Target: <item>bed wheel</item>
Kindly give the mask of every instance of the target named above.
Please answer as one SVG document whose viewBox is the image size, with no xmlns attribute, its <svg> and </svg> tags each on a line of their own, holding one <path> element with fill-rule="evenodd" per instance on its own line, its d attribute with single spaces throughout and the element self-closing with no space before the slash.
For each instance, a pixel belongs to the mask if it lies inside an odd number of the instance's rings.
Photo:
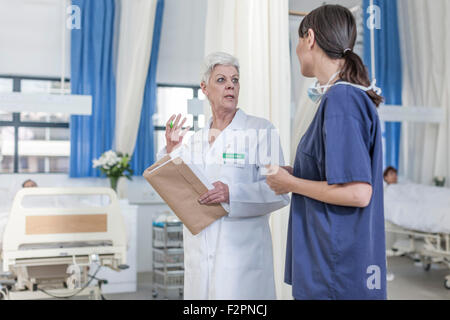
<svg viewBox="0 0 450 320">
<path fill-rule="evenodd" d="M 444 279 L 444 287 L 448 290 L 450 290 L 450 279 L 446 279 L 445 281 Z"/>
<path fill-rule="evenodd" d="M 152 296 L 153 298 L 157 298 L 158 294 L 159 293 L 155 290 L 152 291 Z"/>
<path fill-rule="evenodd" d="M 431 263 L 424 263 L 423 265 L 423 269 L 426 271 L 429 271 L 431 268 Z"/>
</svg>

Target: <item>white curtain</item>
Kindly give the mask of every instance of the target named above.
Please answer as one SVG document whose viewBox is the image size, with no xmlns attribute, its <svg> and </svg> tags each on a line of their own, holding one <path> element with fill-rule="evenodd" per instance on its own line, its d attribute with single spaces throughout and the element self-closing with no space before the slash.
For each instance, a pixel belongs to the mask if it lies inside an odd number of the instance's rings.
<svg viewBox="0 0 450 320">
<path fill-rule="evenodd" d="M 295 16 L 289 16 L 289 25 L 290 47 L 290 51 L 291 73 L 291 82 L 292 86 L 291 91 L 291 102 L 296 105 L 300 95 L 304 77 L 302 76 L 300 68 L 300 64 L 296 53 L 296 49 L 299 41 L 298 29 L 303 17 Z"/>
<path fill-rule="evenodd" d="M 319 104 L 313 102 L 308 96 L 307 89 L 317 80 L 314 78 L 305 78 L 302 82 L 302 87 L 299 91 L 299 97 L 296 108 L 293 123 L 292 129 L 291 148 L 291 163 L 293 164 L 295 159 L 295 155 L 297 147 L 301 139 L 306 132 L 310 125 L 317 111 Z"/>
<path fill-rule="evenodd" d="M 450 24 L 447 18 L 450 13 L 450 2 L 446 0 L 398 0 L 399 31 L 401 42 L 403 77 L 403 106 L 417 106 L 440 107 L 445 109 L 447 115 L 444 123 L 438 126 L 434 124 L 408 124 L 402 128 L 402 143 L 400 157 L 400 173 L 415 182 L 429 184 L 435 176 L 445 176 L 448 183 L 450 178 L 449 171 L 450 160 L 449 147 L 450 137 L 448 129 L 449 118 L 450 72 L 450 36 L 448 32 Z M 407 136 L 407 143 L 405 143 L 405 131 Z"/>
<path fill-rule="evenodd" d="M 232 54 L 239 59 L 241 67 L 240 74 L 241 90 L 239 100 L 239 107 L 249 114 L 262 117 L 268 119 L 278 128 L 286 161 L 290 159 L 290 73 L 288 0 L 208 0 L 205 41 L 205 55 L 217 51 L 222 51 Z M 284 283 L 284 270 L 287 230 L 289 209 L 287 207 L 277 212 L 272 214 L 271 221 L 274 255 L 274 264 L 277 295 L 278 299 L 292 299 L 291 288 Z M 209 107 L 204 109 L 206 115 L 210 114 Z"/>
<path fill-rule="evenodd" d="M 117 46 L 116 103 L 115 149 L 124 153 L 133 154 L 138 132 L 145 85 L 147 77 L 150 59 L 157 0 L 119 0 L 120 7 L 119 28 L 119 36 Z"/>
<path fill-rule="evenodd" d="M 306 78 L 302 75 L 299 61 L 296 53 L 296 49 L 299 40 L 298 29 L 303 18 L 296 16 L 290 16 L 289 25 L 290 23 L 290 44 L 291 66 L 291 81 L 292 85 L 291 96 L 293 106 L 291 111 L 292 117 L 291 147 L 290 145 L 291 153 L 290 163 L 293 164 L 295 159 L 297 147 L 300 140 L 308 128 L 314 117 L 317 110 L 318 105 L 314 103 L 308 98 L 307 91 L 308 87 L 313 84 L 316 80 L 315 78 Z"/>
</svg>

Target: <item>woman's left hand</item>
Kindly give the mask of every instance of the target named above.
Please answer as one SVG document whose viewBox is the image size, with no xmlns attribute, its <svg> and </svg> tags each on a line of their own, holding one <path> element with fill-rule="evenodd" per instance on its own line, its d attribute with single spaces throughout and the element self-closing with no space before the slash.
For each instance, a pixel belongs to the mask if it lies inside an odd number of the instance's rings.
<svg viewBox="0 0 450 320">
<path fill-rule="evenodd" d="M 215 188 L 211 190 L 210 190 L 201 196 L 198 200 L 201 204 L 205 205 L 212 204 L 225 203 L 229 203 L 229 190 L 228 185 L 223 183 L 219 181 L 218 181 L 214 183 L 213 184 Z"/>
<path fill-rule="evenodd" d="M 285 169 L 281 167 L 277 166 L 271 166 L 267 167 L 268 171 L 266 181 L 269 186 L 277 195 L 286 194 L 292 192 L 291 187 L 291 183 L 293 176 Z"/>
</svg>

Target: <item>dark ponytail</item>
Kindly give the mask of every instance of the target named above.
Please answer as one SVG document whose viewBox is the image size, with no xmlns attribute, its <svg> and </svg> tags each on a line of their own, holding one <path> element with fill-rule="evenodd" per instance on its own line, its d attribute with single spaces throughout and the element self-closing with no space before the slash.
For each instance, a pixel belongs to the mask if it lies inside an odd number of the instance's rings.
<svg viewBox="0 0 450 320">
<path fill-rule="evenodd" d="M 368 72 L 361 59 L 353 50 L 356 40 L 357 34 L 356 23 L 352 13 L 345 7 L 338 5 L 324 5 L 310 12 L 302 21 L 299 28 L 299 36 L 302 38 L 306 37 L 310 28 L 314 31 L 316 42 L 329 58 L 334 59 L 344 59 L 344 65 L 338 77 L 344 81 L 368 87 L 370 86 L 370 82 Z M 366 92 L 377 107 L 383 102 L 383 98 L 373 90 Z"/>
</svg>

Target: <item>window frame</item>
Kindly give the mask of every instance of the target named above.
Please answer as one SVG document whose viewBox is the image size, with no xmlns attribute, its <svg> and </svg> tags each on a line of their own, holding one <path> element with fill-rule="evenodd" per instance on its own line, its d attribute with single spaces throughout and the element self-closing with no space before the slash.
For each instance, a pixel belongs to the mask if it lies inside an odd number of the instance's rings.
<svg viewBox="0 0 450 320">
<path fill-rule="evenodd" d="M 6 172 L 1 174 L 22 174 L 19 171 L 19 130 L 21 127 L 44 128 L 64 128 L 69 129 L 70 127 L 69 122 L 40 122 L 21 121 L 21 113 L 15 112 L 11 114 L 13 117 L 11 121 L 4 120 L 0 121 L 0 127 L 14 127 L 14 145 L 13 168 L 13 172 Z M 21 92 L 21 81 L 25 80 L 48 81 L 57 82 L 62 80 L 54 77 L 21 76 L 11 75 L 0 75 L 0 78 L 7 79 L 11 79 L 13 82 L 13 92 Z M 45 172 L 33 172 L 32 174 L 57 174 L 59 173 Z M 65 78 L 64 82 L 70 82 L 70 78 Z"/>
</svg>

